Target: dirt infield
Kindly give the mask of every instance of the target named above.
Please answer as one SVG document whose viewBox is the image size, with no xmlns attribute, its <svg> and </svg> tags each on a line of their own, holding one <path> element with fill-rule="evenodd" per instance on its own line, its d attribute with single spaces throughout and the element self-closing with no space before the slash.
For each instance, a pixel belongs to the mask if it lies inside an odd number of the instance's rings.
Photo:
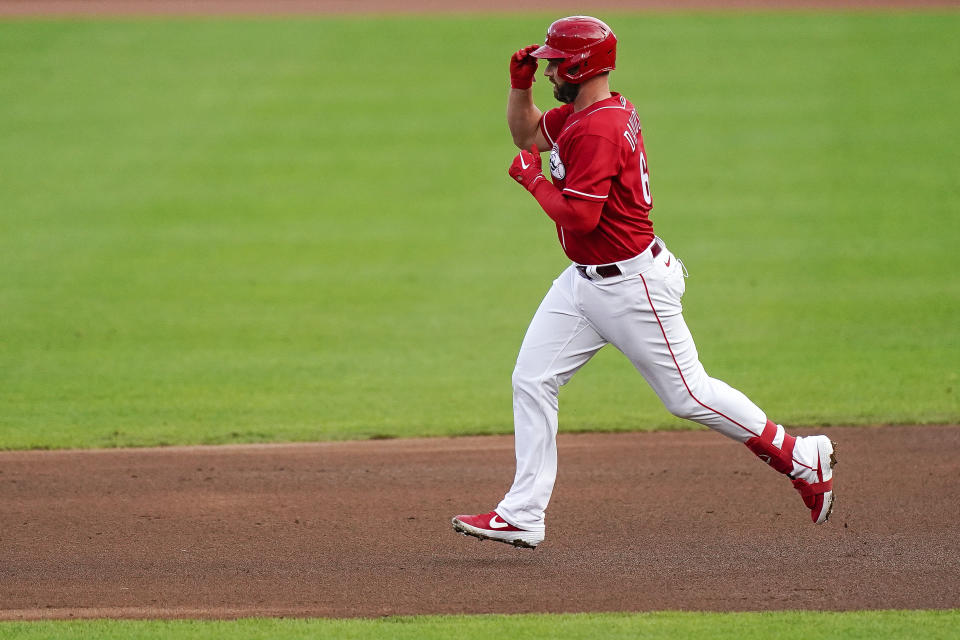
<svg viewBox="0 0 960 640">
<path fill-rule="evenodd" d="M 40 16 L 45 15 L 154 15 L 301 14 L 411 13 L 507 12 L 511 11 L 524 12 L 543 11 L 558 13 L 583 11 L 583 3 L 570 0 L 525 0 L 522 4 L 512 0 L 488 0 L 481 6 L 460 0 L 254 0 L 0 0 L 0 15 Z M 728 10 L 818 10 L 960 8 L 960 0 L 683 0 L 606 0 L 590 6 L 594 13 L 641 10 L 653 11 Z"/>
<path fill-rule="evenodd" d="M 792 486 L 738 445 L 710 432 L 560 436 L 560 479 L 549 514 L 547 540 L 533 552 L 456 535 L 448 524 L 452 514 L 490 509 L 510 483 L 513 471 L 512 437 L 498 437 L 227 447 L 0 453 L 0 619 L 108 617 L 372 616 L 429 613 L 820 609 L 960 608 L 960 521 L 958 517 L 960 426 L 827 429 L 838 443 L 837 506 L 829 523 L 815 527 Z"/>
<path fill-rule="evenodd" d="M 960 607 L 959 426 L 828 429 L 838 443 L 837 506 L 828 525 L 814 526 L 792 486 L 742 448 L 713 433 L 699 432 L 560 436 L 560 477 L 550 510 L 546 542 L 534 552 L 462 537 L 451 531 L 451 515 L 492 509 L 513 475 L 513 438 L 497 437 L 283 445 L 46 452 L 0 452 L 0 620 L 91 618 L 224 618 L 277 615 L 344 617 L 419 614 L 677 610 L 920 609 Z M 474 11 L 461 1 L 312 0 L 0 0 L 0 16 L 69 15 L 287 14 Z M 960 0 L 692 0 L 683 9 L 958 8 Z M 482 10 L 574 11 L 582 2 L 489 0 Z M 671 10 L 678 4 L 669 0 L 612 0 L 598 5 L 610 10 Z"/>
</svg>

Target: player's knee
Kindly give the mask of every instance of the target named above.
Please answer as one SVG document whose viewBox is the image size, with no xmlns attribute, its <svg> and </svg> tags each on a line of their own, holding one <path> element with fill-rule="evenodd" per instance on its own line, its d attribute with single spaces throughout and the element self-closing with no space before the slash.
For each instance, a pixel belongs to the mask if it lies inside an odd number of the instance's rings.
<svg viewBox="0 0 960 640">
<path fill-rule="evenodd" d="M 544 391 L 556 390 L 558 386 L 557 379 L 550 377 L 546 377 L 541 374 L 526 368 L 518 364 L 513 373 L 512 378 L 512 382 L 514 394 L 527 394 L 533 396 L 539 395 Z"/>
<path fill-rule="evenodd" d="M 693 420 L 698 416 L 702 408 L 689 394 L 676 394 L 662 399 L 665 406 L 668 411 L 675 416 L 682 419 Z"/>
<path fill-rule="evenodd" d="M 512 385 L 515 392 L 530 388 L 534 383 L 532 376 L 528 375 L 519 365 L 514 370 L 512 376 Z"/>
</svg>

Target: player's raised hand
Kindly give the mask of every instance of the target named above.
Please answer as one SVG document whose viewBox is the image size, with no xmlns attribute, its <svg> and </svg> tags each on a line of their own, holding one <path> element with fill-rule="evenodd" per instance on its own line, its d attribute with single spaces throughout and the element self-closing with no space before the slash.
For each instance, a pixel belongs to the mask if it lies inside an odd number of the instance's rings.
<svg viewBox="0 0 960 640">
<path fill-rule="evenodd" d="M 535 75 L 538 65 L 538 60 L 530 55 L 534 51 L 541 45 L 536 44 L 532 44 L 518 51 L 511 56 L 510 63 L 511 88 L 526 90 L 531 88 L 532 84 L 535 80 Z"/>
<path fill-rule="evenodd" d="M 522 149 L 514 159 L 508 170 L 509 175 L 513 178 L 525 188 L 530 191 L 539 180 L 546 180 L 542 173 L 540 152 L 535 143 L 529 151 Z"/>
</svg>

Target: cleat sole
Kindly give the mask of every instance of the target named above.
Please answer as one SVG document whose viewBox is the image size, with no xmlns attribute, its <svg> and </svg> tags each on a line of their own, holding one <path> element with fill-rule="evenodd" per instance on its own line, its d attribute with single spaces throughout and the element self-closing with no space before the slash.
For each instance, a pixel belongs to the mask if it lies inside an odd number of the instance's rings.
<svg viewBox="0 0 960 640">
<path fill-rule="evenodd" d="M 836 494 L 831 490 L 831 499 L 825 517 L 817 524 L 822 524 L 827 522 L 832 514 L 832 512 L 836 503 Z M 831 479 L 832 477 L 832 469 L 836 466 L 837 462 L 836 449 L 837 451 L 837 442 L 831 440 L 831 444 L 832 450 L 829 457 L 831 472 Z"/>
<path fill-rule="evenodd" d="M 519 548 L 536 549 L 537 545 L 518 538 L 511 540 L 503 539 L 489 536 L 466 526 L 455 519 L 452 523 L 454 530 L 462 535 L 476 538 L 481 541 L 485 540 L 489 540 L 506 544 Z"/>
</svg>

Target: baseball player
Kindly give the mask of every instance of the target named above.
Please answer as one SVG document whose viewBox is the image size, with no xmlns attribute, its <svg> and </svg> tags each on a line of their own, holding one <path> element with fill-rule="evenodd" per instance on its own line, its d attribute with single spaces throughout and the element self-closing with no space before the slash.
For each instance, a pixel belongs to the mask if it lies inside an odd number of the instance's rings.
<svg viewBox="0 0 960 640">
<path fill-rule="evenodd" d="M 649 215 L 653 206 L 648 162 L 636 109 L 624 96 L 609 90 L 609 74 L 615 67 L 617 37 L 604 22 L 589 16 L 574 16 L 558 20 L 549 27 L 544 46 L 530 45 L 516 52 L 510 60 L 511 87 L 506 118 L 515 144 L 521 149 L 507 171 L 534 198 L 556 226 L 559 243 L 572 262 L 553 283 L 537 311 L 522 342 L 512 380 L 515 429 L 516 473 L 512 486 L 493 512 L 453 517 L 453 528 L 462 534 L 533 548 L 544 540 L 546 510 L 557 474 L 558 391 L 603 346 L 611 344 L 626 355 L 672 414 L 702 424 L 746 445 L 757 457 L 791 479 L 816 523 L 826 522 L 833 505 L 834 444 L 827 436 L 793 437 L 742 393 L 706 373 L 681 312 L 687 270 L 654 231 Z M 540 59 L 548 61 L 543 75 L 553 84 L 554 95 L 563 105 L 543 113 L 534 104 L 531 87 Z M 542 173 L 540 152 L 549 152 L 550 181 Z"/>
</svg>

